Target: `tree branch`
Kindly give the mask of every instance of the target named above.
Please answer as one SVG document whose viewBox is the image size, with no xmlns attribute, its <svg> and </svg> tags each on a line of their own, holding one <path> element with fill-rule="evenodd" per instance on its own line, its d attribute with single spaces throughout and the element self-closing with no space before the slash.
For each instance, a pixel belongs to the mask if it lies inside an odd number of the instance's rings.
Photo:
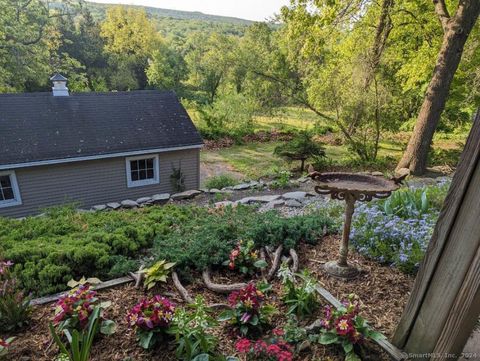
<svg viewBox="0 0 480 361">
<path fill-rule="evenodd" d="M 435 9 L 435 13 L 436 13 L 439 19 L 442 26 L 444 32 L 446 32 L 450 16 L 444 0 L 433 0 L 434 5 Z"/>
</svg>

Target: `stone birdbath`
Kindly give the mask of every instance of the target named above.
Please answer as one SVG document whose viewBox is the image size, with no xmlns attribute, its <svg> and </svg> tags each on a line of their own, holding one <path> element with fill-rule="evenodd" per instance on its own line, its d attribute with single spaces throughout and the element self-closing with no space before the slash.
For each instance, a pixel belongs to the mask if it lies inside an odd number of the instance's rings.
<svg viewBox="0 0 480 361">
<path fill-rule="evenodd" d="M 358 269 L 348 264 L 348 248 L 352 218 L 356 201 L 366 202 L 370 201 L 374 198 L 378 198 L 382 199 L 390 196 L 392 192 L 398 189 L 404 177 L 388 179 L 381 176 L 375 176 L 353 173 L 343 173 L 339 172 L 331 173 L 326 173 L 312 172 L 309 176 L 316 182 L 315 191 L 320 194 L 325 195 L 330 195 L 332 199 L 345 200 L 346 204 L 344 225 L 338 260 L 327 262 L 324 267 L 327 273 L 335 277 L 348 279 L 357 276 Z"/>
</svg>

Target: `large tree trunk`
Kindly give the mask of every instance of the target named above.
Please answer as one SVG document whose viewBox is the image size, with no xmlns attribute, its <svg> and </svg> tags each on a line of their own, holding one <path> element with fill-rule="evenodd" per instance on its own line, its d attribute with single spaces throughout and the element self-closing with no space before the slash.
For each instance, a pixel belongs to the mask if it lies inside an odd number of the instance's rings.
<svg viewBox="0 0 480 361">
<path fill-rule="evenodd" d="M 444 2 L 440 0 L 433 0 L 438 15 L 444 29 L 444 37 L 432 78 L 426 92 L 414 129 L 406 150 L 396 169 L 409 168 L 412 174 L 421 175 L 426 171 L 428 153 L 432 140 L 446 102 L 452 80 L 460 62 L 465 43 L 478 17 L 480 10 L 480 0 L 460 0 L 456 13 L 453 17 L 449 17 Z"/>
</svg>

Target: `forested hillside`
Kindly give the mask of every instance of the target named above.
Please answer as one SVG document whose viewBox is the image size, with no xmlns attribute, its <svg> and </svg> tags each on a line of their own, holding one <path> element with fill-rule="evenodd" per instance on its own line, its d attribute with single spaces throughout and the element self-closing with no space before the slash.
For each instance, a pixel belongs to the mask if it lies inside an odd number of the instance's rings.
<svg viewBox="0 0 480 361">
<path fill-rule="evenodd" d="M 452 25 L 456 8 L 471 2 L 446 1 L 441 17 L 431 0 L 369 1 L 294 1 L 290 6 L 280 9 L 277 24 L 257 23 L 250 24 L 242 20 L 158 9 L 90 4 L 79 0 L 65 0 L 50 7 L 43 0 L 17 1 L 0 0 L 3 11 L 0 15 L 0 92 L 46 91 L 50 88 L 48 77 L 57 70 L 69 78 L 69 87 L 72 92 L 123 90 L 154 88 L 175 90 L 196 120 L 206 138 L 239 137 L 253 133 L 259 116 L 275 114 L 287 107 L 301 107 L 310 111 L 315 119 L 315 132 L 333 131 L 348 151 L 362 162 L 376 161 L 379 153 L 379 147 L 386 134 L 411 131 L 424 100 L 434 70 L 438 70 L 437 57 L 446 51 L 444 40 L 448 33 L 441 20 L 452 13 Z M 441 113 L 440 130 L 447 133 L 460 132 L 471 122 L 473 113 L 480 103 L 480 31 L 474 15 L 457 27 L 474 26 L 462 36 L 466 46 L 450 51 L 460 62 L 457 71 L 455 64 L 446 75 L 454 77 L 452 83 L 442 85 L 446 101 L 440 104 Z M 472 14 L 478 10 L 472 9 L 461 14 Z"/>
</svg>

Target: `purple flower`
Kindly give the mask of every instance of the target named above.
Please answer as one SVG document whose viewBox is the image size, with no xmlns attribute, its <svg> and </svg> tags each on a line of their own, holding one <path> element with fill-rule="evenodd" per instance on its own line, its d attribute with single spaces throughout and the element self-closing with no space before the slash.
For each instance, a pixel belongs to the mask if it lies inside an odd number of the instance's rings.
<svg viewBox="0 0 480 361">
<path fill-rule="evenodd" d="M 253 316 L 247 312 L 243 314 L 240 320 L 243 323 L 247 323 L 250 319 Z"/>
</svg>

